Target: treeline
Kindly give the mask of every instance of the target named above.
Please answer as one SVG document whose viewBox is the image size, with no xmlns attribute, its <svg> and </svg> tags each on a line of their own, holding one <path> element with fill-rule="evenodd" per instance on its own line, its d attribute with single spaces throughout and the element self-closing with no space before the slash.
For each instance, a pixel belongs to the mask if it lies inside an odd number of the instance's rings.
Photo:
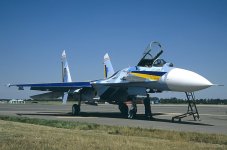
<svg viewBox="0 0 227 150">
<path fill-rule="evenodd" d="M 196 104 L 222 104 L 226 105 L 227 103 L 227 99 L 196 99 L 195 102 L 196 100 Z M 160 101 L 161 104 L 186 104 L 187 102 L 187 100 L 185 99 L 171 98 L 167 99 L 169 98 L 161 98 Z"/>
</svg>

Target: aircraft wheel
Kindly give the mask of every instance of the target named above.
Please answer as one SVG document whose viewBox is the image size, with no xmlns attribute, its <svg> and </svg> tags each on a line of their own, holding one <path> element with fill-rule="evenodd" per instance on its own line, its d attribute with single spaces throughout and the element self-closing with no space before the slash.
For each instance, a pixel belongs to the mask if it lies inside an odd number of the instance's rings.
<svg viewBox="0 0 227 150">
<path fill-rule="evenodd" d="M 76 104 L 75 103 L 72 107 L 72 115 L 75 116 L 79 115 L 80 111 L 80 106 Z"/>
<path fill-rule="evenodd" d="M 137 111 L 137 109 L 131 109 L 128 114 L 128 118 L 130 119 L 134 119 L 136 115 Z"/>
<path fill-rule="evenodd" d="M 120 105 L 119 103 L 119 109 L 122 114 L 122 115 L 127 116 L 128 114 L 128 107 L 125 103 L 121 103 Z"/>
</svg>

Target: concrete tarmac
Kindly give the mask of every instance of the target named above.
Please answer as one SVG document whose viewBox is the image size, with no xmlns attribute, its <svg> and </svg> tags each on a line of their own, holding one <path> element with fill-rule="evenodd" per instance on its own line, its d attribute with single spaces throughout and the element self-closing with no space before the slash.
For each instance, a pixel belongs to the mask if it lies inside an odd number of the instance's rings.
<svg viewBox="0 0 227 150">
<path fill-rule="evenodd" d="M 185 113 L 187 110 L 187 105 L 170 105 L 156 104 L 152 105 L 152 112 L 154 115 L 155 120 L 147 120 L 144 116 L 144 105 L 137 105 L 137 115 L 135 119 L 127 119 L 122 116 L 119 111 L 117 105 L 105 104 L 101 104 L 97 106 L 94 106 L 82 104 L 81 108 L 81 112 L 79 116 L 71 116 L 71 110 L 72 104 L 70 103 L 65 105 L 59 104 L 40 104 L 42 103 L 34 104 L 10 104 L 6 103 L 4 104 L 0 104 L 0 115 L 4 115 L 21 116 L 35 118 L 51 119 L 60 120 L 75 121 L 93 123 L 107 125 L 136 127 L 157 129 L 178 131 L 195 132 L 210 133 L 223 134 L 227 135 L 227 105 L 197 105 L 201 120 L 199 121 L 194 121 L 193 117 L 189 116 L 185 118 L 183 118 L 181 122 L 176 121 L 172 123 L 172 117 L 178 115 Z"/>
</svg>

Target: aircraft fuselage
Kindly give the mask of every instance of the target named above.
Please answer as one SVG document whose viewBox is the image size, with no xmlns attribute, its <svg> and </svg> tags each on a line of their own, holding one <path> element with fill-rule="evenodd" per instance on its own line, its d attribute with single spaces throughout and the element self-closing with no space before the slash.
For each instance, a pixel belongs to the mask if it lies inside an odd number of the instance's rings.
<svg viewBox="0 0 227 150">
<path fill-rule="evenodd" d="M 96 81 L 95 81 L 91 84 L 100 84 L 108 86 L 115 86 L 124 87 L 124 85 L 127 85 L 127 87 L 143 87 L 148 89 L 152 89 L 155 91 L 167 91 L 188 92 L 192 92 L 204 89 L 209 87 L 213 85 L 212 83 L 202 76 L 192 71 L 187 70 L 169 66 L 169 63 L 167 63 L 161 67 L 138 67 L 140 66 L 133 67 L 129 67 L 121 70 L 117 72 L 112 76 L 107 79 Z"/>
</svg>

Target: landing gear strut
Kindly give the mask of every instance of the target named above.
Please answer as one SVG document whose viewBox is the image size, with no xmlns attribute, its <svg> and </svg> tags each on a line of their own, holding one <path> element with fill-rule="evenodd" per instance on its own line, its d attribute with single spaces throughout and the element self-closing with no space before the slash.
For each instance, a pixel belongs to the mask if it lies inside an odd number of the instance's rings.
<svg viewBox="0 0 227 150">
<path fill-rule="evenodd" d="M 194 119 L 194 121 L 199 120 L 200 120 L 200 118 L 196 105 L 194 92 L 185 92 L 186 94 L 188 104 L 188 108 L 187 112 L 181 115 L 176 116 L 172 117 L 172 121 L 173 123 L 175 119 L 179 119 L 177 120 L 181 121 L 181 119 L 192 115 Z"/>
<path fill-rule="evenodd" d="M 132 104 L 130 109 L 128 113 L 128 118 L 131 119 L 135 118 L 137 111 L 137 109 L 136 102 L 132 101 Z"/>
<path fill-rule="evenodd" d="M 130 111 L 128 107 L 125 103 L 119 103 L 119 110 L 121 111 L 122 115 L 126 117 L 127 118 L 131 119 L 135 118 L 137 111 L 137 107 L 135 102 L 133 100 L 132 102 L 132 106 L 131 104 Z"/>
</svg>

